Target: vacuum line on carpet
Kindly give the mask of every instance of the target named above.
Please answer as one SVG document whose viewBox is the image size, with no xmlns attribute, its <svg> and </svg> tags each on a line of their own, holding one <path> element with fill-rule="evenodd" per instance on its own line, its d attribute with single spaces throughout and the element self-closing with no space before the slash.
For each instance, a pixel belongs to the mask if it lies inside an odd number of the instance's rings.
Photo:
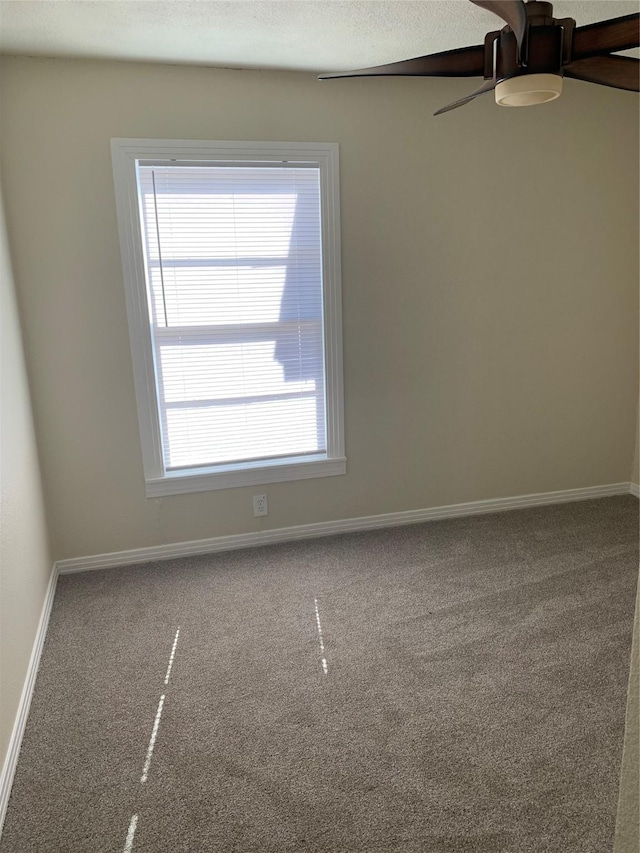
<svg viewBox="0 0 640 853">
<path fill-rule="evenodd" d="M 138 814 L 134 814 L 131 819 L 126 839 L 124 848 L 123 853 L 131 853 L 138 820 Z"/>
<path fill-rule="evenodd" d="M 322 630 L 319 612 L 318 602 L 317 598 L 314 599 L 315 607 L 316 620 L 320 646 L 322 657 L 321 661 L 324 675 L 328 675 L 328 667 L 325 654 L 325 649 Z"/>
<path fill-rule="evenodd" d="M 180 627 L 178 627 L 175 636 L 166 673 L 164 683 L 166 685 L 168 684 L 173 664 L 176 649 L 180 632 Z"/>
<path fill-rule="evenodd" d="M 160 699 L 150 739 L 147 751 L 146 758 L 140 782 L 143 784 L 147 781 L 149 769 L 155 744 L 165 697 L 164 693 L 160 698 Z"/>
</svg>

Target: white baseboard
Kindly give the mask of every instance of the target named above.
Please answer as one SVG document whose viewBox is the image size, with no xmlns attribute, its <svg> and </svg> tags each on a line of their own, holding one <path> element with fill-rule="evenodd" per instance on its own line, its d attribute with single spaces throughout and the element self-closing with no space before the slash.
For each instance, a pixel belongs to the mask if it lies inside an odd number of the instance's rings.
<svg viewBox="0 0 640 853">
<path fill-rule="evenodd" d="M 629 490 L 631 494 L 635 496 L 640 498 L 640 484 L 631 482 L 630 485 Z"/>
<path fill-rule="evenodd" d="M 46 635 L 58 577 L 57 568 L 55 564 L 52 570 L 44 600 L 19 704 L 17 713 L 0 777 L 0 834 L 2 829 L 18 759 L 22 740 L 26 724 L 34 688 L 44 642 Z"/>
<path fill-rule="evenodd" d="M 352 532 L 417 523 L 430 520 L 467 516 L 542 505 L 576 501 L 630 493 L 630 482 L 478 501 L 424 509 L 406 511 L 287 527 L 142 548 L 91 556 L 61 560 L 56 563 L 58 573 L 65 574 L 130 565 L 152 561 L 217 552 L 317 537 L 340 533 Z"/>
</svg>

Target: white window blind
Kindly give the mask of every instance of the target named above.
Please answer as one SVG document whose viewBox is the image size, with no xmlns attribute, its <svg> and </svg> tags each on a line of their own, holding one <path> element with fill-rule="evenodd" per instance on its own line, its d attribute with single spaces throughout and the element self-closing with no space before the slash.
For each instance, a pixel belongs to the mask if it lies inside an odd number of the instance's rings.
<svg viewBox="0 0 640 853">
<path fill-rule="evenodd" d="M 323 345 L 323 281 L 319 167 L 276 164 L 138 165 L 137 169 L 151 333 L 165 471 L 324 454 L 326 449 L 325 359 Z"/>
</svg>

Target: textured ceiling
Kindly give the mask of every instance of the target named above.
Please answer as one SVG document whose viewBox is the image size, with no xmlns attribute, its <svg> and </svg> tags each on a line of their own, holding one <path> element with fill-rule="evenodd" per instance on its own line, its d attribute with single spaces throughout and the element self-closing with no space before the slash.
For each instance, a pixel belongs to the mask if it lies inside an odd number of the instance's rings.
<svg viewBox="0 0 640 853">
<path fill-rule="evenodd" d="M 368 66 L 482 42 L 486 31 L 501 27 L 499 18 L 465 0 L 396 0 L 253 0 L 172 0 L 168 2 L 145 0 L 0 0 L 0 52 L 34 55 L 112 58 L 250 68 L 269 68 L 329 71 Z M 579 25 L 638 11 L 639 4 L 633 0 L 557 0 L 553 7 L 556 17 L 574 17 Z"/>
</svg>

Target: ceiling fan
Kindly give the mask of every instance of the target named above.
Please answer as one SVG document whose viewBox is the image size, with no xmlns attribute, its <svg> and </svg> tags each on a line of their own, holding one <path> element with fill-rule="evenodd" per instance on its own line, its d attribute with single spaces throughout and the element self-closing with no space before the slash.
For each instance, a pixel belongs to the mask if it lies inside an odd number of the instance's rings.
<svg viewBox="0 0 640 853">
<path fill-rule="evenodd" d="M 483 45 L 466 47 L 369 68 L 320 75 L 321 80 L 343 77 L 374 76 L 401 76 L 484 77 L 485 82 L 476 91 L 436 111 L 436 115 L 455 109 L 490 91 L 494 91 L 496 102 L 504 106 L 528 106 L 553 100 L 561 95 L 564 76 L 621 89 L 640 91 L 640 60 L 632 57 L 611 55 L 615 52 L 640 46 L 640 14 L 633 14 L 579 27 L 573 18 L 554 18 L 552 3 L 538 0 L 472 0 L 474 4 L 497 14 L 507 24 L 502 29 L 487 33 Z"/>
</svg>

